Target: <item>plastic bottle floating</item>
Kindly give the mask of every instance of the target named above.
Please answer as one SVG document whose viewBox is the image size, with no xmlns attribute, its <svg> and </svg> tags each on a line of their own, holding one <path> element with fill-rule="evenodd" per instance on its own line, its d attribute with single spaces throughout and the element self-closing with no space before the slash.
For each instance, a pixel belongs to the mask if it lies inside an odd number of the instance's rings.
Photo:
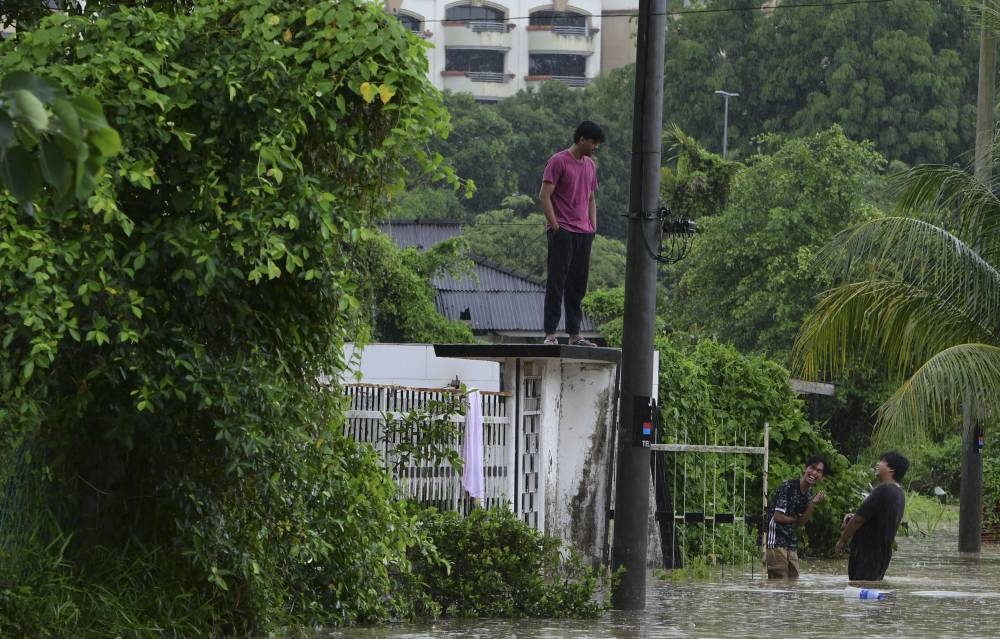
<svg viewBox="0 0 1000 639">
<path fill-rule="evenodd" d="M 862 588 L 847 586 L 844 591 L 844 597 L 849 599 L 872 600 L 884 600 L 888 593 L 874 589 Z"/>
</svg>

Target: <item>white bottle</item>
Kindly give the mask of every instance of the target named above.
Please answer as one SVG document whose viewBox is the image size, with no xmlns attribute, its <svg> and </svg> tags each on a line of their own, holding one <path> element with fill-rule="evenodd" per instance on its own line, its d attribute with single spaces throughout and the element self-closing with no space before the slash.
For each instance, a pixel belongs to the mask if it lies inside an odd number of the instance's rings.
<svg viewBox="0 0 1000 639">
<path fill-rule="evenodd" d="M 867 600 L 884 600 L 886 597 L 886 593 L 875 589 L 861 588 L 847 586 L 844 591 L 845 598 Z"/>
</svg>

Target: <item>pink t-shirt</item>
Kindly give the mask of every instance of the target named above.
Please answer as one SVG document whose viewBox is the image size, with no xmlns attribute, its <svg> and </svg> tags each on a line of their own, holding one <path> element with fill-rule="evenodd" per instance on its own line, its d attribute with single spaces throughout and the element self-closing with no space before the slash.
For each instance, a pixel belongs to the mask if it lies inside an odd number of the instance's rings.
<svg viewBox="0 0 1000 639">
<path fill-rule="evenodd" d="M 543 173 L 543 182 L 553 183 L 554 187 L 551 199 L 556 219 L 561 227 L 571 232 L 584 233 L 595 233 L 589 217 L 589 197 L 597 188 L 596 168 L 592 159 L 586 155 L 577 161 L 568 149 L 557 153 L 550 158 Z"/>
</svg>

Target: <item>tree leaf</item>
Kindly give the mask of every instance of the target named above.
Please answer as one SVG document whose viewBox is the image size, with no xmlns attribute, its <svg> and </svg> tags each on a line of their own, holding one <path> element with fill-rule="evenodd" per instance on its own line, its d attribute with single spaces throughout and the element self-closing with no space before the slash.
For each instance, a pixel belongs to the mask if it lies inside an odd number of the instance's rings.
<svg viewBox="0 0 1000 639">
<path fill-rule="evenodd" d="M 0 178 L 5 186 L 14 196 L 18 200 L 22 202 L 28 202 L 36 196 L 41 188 L 41 178 L 37 164 L 30 153 L 19 147 L 14 147 L 7 150 L 0 158 Z"/>
<path fill-rule="evenodd" d="M 114 129 L 108 128 L 104 128 L 98 130 L 92 131 L 88 137 L 88 141 L 98 148 L 104 157 L 110 157 L 116 155 L 121 149 L 121 143 L 119 135 Z"/>
<path fill-rule="evenodd" d="M 72 182 L 72 173 L 65 156 L 57 143 L 51 140 L 43 140 L 40 145 L 41 174 L 45 181 L 61 194 L 69 190 Z"/>
<path fill-rule="evenodd" d="M 381 100 L 383 104 L 387 104 L 396 93 L 396 88 L 384 84 L 379 87 L 378 92 Z"/>
<path fill-rule="evenodd" d="M 49 121 L 49 116 L 42 101 L 31 92 L 23 89 L 12 91 L 11 95 L 16 110 L 15 115 L 19 115 L 36 131 L 42 132 L 47 130 Z"/>
<path fill-rule="evenodd" d="M 51 103 L 60 93 L 59 89 L 47 80 L 31 73 L 23 71 L 15 71 L 6 75 L 0 83 L 0 89 L 6 92 L 13 92 L 23 90 L 31 93 L 44 103 Z"/>
<path fill-rule="evenodd" d="M 375 96 L 378 91 L 378 88 L 370 82 L 363 82 L 359 87 L 361 94 L 363 98 L 366 103 L 371 103 L 374 99 Z"/>
<path fill-rule="evenodd" d="M 12 121 L 9 115 L 4 111 L 0 110 L 0 150 L 10 147 L 16 139 Z"/>
<path fill-rule="evenodd" d="M 103 109 L 98 101 L 90 96 L 83 95 L 75 97 L 70 102 L 75 108 L 82 124 L 84 128 L 105 128 L 109 126 L 104 114 Z"/>
<path fill-rule="evenodd" d="M 83 134 L 81 128 L 80 117 L 70 101 L 63 99 L 58 99 L 53 102 L 51 106 L 52 111 L 58 119 L 61 133 L 75 146 L 80 146 L 83 142 Z"/>
</svg>

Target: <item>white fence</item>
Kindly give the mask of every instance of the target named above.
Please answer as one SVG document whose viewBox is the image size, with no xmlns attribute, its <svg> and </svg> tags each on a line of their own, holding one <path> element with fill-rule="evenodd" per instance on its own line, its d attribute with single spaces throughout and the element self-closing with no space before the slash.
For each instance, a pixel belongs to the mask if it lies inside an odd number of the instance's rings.
<svg viewBox="0 0 1000 639">
<path fill-rule="evenodd" d="M 460 391 L 449 389 L 415 388 L 390 385 L 346 384 L 344 390 L 351 404 L 346 416 L 345 434 L 357 441 L 371 444 L 382 456 L 388 468 L 392 468 L 398 484 L 406 497 L 441 509 L 467 513 L 472 508 L 471 500 L 462 488 L 460 474 L 446 461 L 438 466 L 422 460 L 414 460 L 399 465 L 394 450 L 399 441 L 386 434 L 386 419 L 396 419 L 414 410 L 424 408 L 430 401 L 442 401 Z M 516 440 L 510 413 L 511 395 L 506 392 L 480 391 L 483 420 L 483 460 L 485 495 L 482 507 L 511 507 L 514 502 Z M 462 450 L 462 428 L 450 444 L 456 450 Z M 450 418 L 460 424 L 465 418 L 457 414 Z"/>
</svg>

